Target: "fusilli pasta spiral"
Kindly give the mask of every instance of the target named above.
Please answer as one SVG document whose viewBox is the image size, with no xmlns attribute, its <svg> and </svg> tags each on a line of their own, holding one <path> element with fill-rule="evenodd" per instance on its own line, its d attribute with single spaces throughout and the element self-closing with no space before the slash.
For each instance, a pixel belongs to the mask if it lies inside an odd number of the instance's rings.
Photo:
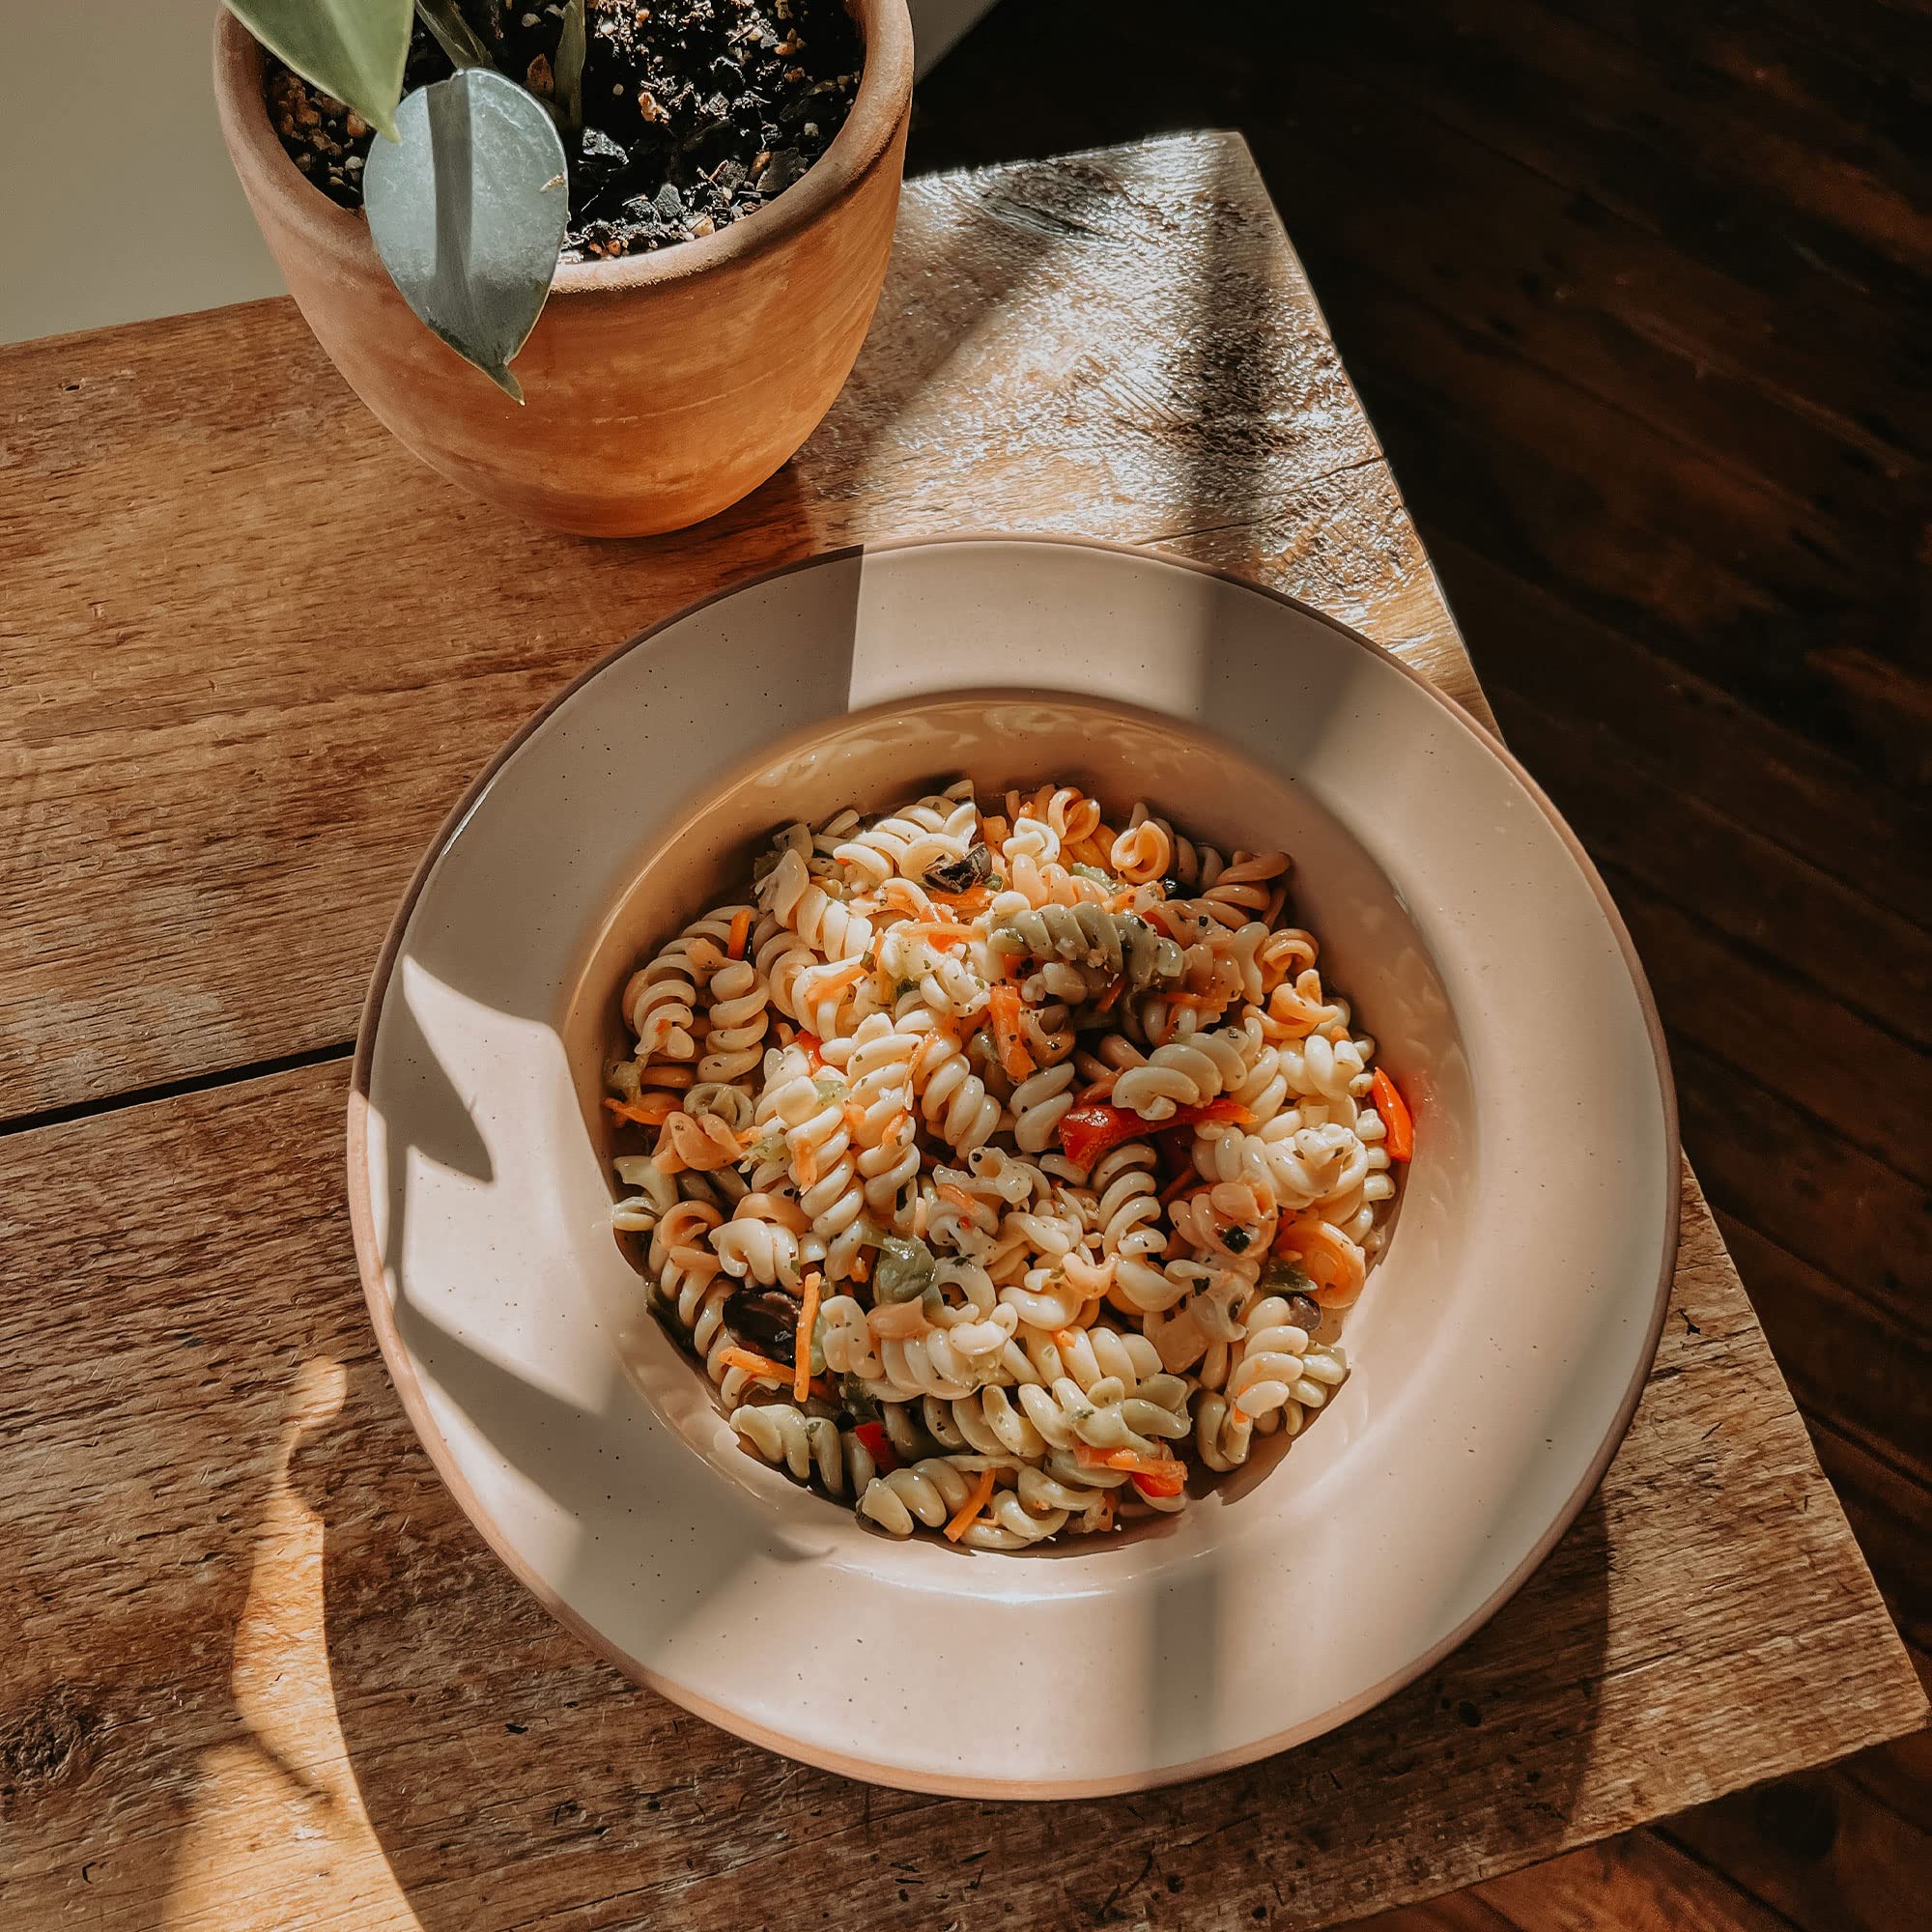
<svg viewBox="0 0 1932 1932">
<path fill-rule="evenodd" d="M 609 1068 L 610 1106 L 623 1137 L 612 1226 L 638 1248 L 653 1308 L 704 1366 L 746 1450 L 894 1537 L 930 1530 L 976 1549 L 1011 1551 L 1186 1506 L 1189 1472 L 1225 1473 L 1246 1461 L 1258 1435 L 1295 1436 L 1348 1378 L 1335 1328 L 1381 1251 L 1410 1122 L 1348 1004 L 1323 983 L 1316 939 L 1285 919 L 1291 861 L 1280 851 L 1221 853 L 1140 806 L 1110 823 L 1099 802 L 1067 785 L 1009 793 L 995 817 L 962 781 L 888 813 L 786 825 L 754 867 L 752 895 L 695 919 L 627 979 L 618 1003 L 635 1047 Z"/>
</svg>

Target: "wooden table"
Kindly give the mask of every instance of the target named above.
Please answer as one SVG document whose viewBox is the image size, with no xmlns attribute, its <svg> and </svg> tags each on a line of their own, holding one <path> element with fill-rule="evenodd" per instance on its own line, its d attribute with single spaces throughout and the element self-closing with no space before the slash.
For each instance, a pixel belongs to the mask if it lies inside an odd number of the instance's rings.
<svg viewBox="0 0 1932 1932">
<path fill-rule="evenodd" d="M 515 1587 L 436 1483 L 383 1373 L 358 1292 L 340 1183 L 348 1045 L 381 930 L 437 818 L 497 742 L 547 695 L 627 635 L 732 578 L 840 542 L 966 526 L 1065 529 L 1163 545 L 1291 590 L 1382 639 L 1481 713 L 1472 666 L 1293 254 L 1238 139 L 1200 136 L 911 185 L 880 317 L 842 402 L 793 465 L 735 512 L 681 537 L 597 546 L 514 526 L 420 469 L 366 416 L 280 301 L 0 351 L 0 1235 L 10 1291 L 0 1311 L 0 1881 L 8 1926 L 423 1927 L 830 1924 L 882 1928 L 1314 1925 L 1440 1891 L 1916 1727 L 1926 1706 L 1688 1169 L 1679 1268 L 1662 1352 L 1630 1435 L 1598 1494 L 1546 1566 L 1486 1630 L 1408 1691 L 1318 1743 L 1244 1771 L 1144 1799 L 1002 1808 L 849 1784 L 732 1741 L 596 1662 Z"/>
</svg>

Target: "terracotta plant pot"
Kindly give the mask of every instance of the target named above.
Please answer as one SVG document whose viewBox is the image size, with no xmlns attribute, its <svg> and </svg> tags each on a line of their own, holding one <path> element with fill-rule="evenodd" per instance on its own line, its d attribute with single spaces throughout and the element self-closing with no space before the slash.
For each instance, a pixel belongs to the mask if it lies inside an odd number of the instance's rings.
<svg viewBox="0 0 1932 1932">
<path fill-rule="evenodd" d="M 374 251 L 362 214 L 334 205 L 289 159 L 268 117 L 262 49 L 225 9 L 217 14 L 213 79 L 223 136 L 258 223 L 307 324 L 346 380 L 383 423 L 427 464 L 480 495 L 554 528 L 596 535 L 642 534 L 682 527 L 726 508 L 775 472 L 801 445 L 835 400 L 857 355 L 881 290 L 895 218 L 911 94 L 914 45 L 905 0 L 847 0 L 867 49 L 863 73 L 848 119 L 825 154 L 775 202 L 710 236 L 638 257 L 559 265 L 541 320 L 513 366 L 528 400 L 520 408 L 428 330 L 407 307 Z"/>
</svg>

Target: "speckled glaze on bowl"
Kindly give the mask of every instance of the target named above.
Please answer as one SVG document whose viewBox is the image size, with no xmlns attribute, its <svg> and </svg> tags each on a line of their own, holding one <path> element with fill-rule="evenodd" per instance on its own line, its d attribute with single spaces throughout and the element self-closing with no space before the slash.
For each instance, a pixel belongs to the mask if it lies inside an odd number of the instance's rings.
<svg viewBox="0 0 1932 1932">
<path fill-rule="evenodd" d="M 849 1775 L 928 1791 L 1036 1798 L 1125 1791 L 1236 1764 L 1317 1735 L 1406 1684 L 1494 1612 L 1547 1553 L 1598 1482 L 1626 1428 L 1656 1348 L 1675 1245 L 1678 1142 L 1661 1035 L 1626 933 L 1570 833 L 1492 737 L 1365 639 L 1276 595 L 1153 554 L 1061 539 L 973 538 L 838 553 L 735 588 L 663 624 L 582 678 L 516 737 L 450 816 L 397 915 L 362 1020 L 349 1124 L 349 1188 L 361 1273 L 389 1370 L 433 1460 L 485 1537 L 541 1601 L 623 1669 L 735 1733 Z M 1222 844 L 1284 845 L 1296 856 L 1295 905 L 1418 1114 L 1416 1152 L 1386 1255 L 1347 1324 L 1352 1378 L 1297 1444 L 1138 1535 L 1009 1558 L 885 1539 L 742 1453 L 697 1371 L 643 1315 L 640 1284 L 613 1242 L 598 1082 L 617 988 L 636 955 L 742 876 L 755 839 L 787 817 L 889 802 L 962 769 L 987 786 L 1057 775 L 1118 802 L 1143 795 Z"/>
</svg>

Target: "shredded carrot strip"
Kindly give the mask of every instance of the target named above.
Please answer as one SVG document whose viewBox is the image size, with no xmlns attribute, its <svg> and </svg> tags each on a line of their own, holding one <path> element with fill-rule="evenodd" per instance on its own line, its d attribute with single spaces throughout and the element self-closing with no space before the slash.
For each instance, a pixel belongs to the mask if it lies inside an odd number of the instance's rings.
<svg viewBox="0 0 1932 1932">
<path fill-rule="evenodd" d="M 842 1116 L 847 1130 L 855 1136 L 862 1130 L 865 1120 L 865 1108 L 857 1101 L 848 1100 L 843 1107 Z"/>
<path fill-rule="evenodd" d="M 1116 1468 L 1131 1476 L 1151 1476 L 1163 1484 L 1173 1484 L 1173 1488 L 1165 1488 L 1154 1492 L 1160 1495 L 1175 1495 L 1181 1487 L 1174 1481 L 1177 1474 L 1186 1481 L 1186 1470 L 1170 1455 L 1136 1455 L 1132 1449 L 1095 1449 L 1092 1443 L 1075 1443 L 1074 1451 L 1086 1468 Z"/>
<path fill-rule="evenodd" d="M 989 1468 L 982 1471 L 973 1491 L 959 1510 L 946 1525 L 943 1532 L 948 1540 L 957 1543 L 969 1529 L 990 1500 L 995 1483 L 994 1471 Z"/>
<path fill-rule="evenodd" d="M 810 1343 L 819 1304 L 821 1274 L 814 1268 L 807 1273 L 803 1281 L 801 1313 L 795 1339 L 795 1366 L 792 1383 L 794 1402 L 803 1402 L 809 1393 L 810 1375 Z"/>
<path fill-rule="evenodd" d="M 725 1366 L 738 1368 L 754 1377 L 790 1384 L 794 1379 L 794 1370 L 771 1358 L 734 1345 L 720 1351 L 718 1360 Z"/>
<path fill-rule="evenodd" d="M 838 1392 L 830 1380 L 823 1377 L 812 1377 L 810 1381 L 809 1388 L 810 1394 L 828 1402 L 837 1402 Z"/>
<path fill-rule="evenodd" d="M 840 966 L 825 969 L 821 975 L 814 975 L 811 984 L 812 1004 L 844 990 L 864 976 L 867 969 L 862 960 L 854 959 L 843 962 Z"/>
<path fill-rule="evenodd" d="M 1009 822 L 1003 815 L 981 814 L 981 839 L 990 847 L 1002 847 L 1010 834 Z"/>
<path fill-rule="evenodd" d="M 1095 1011 L 1105 1013 L 1117 1003 L 1124 989 L 1125 983 L 1124 977 L 1117 980 L 1096 1005 Z"/>
<path fill-rule="evenodd" d="M 743 959 L 750 929 L 751 917 L 750 908 L 740 908 L 734 915 L 730 924 L 727 947 L 727 954 L 732 960 Z"/>
<path fill-rule="evenodd" d="M 986 887 L 976 887 L 961 893 L 949 893 L 933 889 L 927 889 L 927 896 L 934 903 L 950 907 L 958 914 L 969 916 L 982 912 L 990 905 L 992 895 Z"/>
<path fill-rule="evenodd" d="M 851 1279 L 861 1284 L 869 1281 L 870 1265 L 867 1257 L 862 1249 L 853 1259 L 850 1264 Z"/>
<path fill-rule="evenodd" d="M 1239 1427 L 1251 1427 L 1253 1419 L 1236 1404 L 1230 1410 L 1231 1416 Z"/>
<path fill-rule="evenodd" d="M 641 1125 L 660 1125 L 677 1109 L 675 1101 L 670 1094 L 666 1094 L 634 1103 L 605 1096 L 602 1104 L 620 1120 Z"/>
<path fill-rule="evenodd" d="M 974 926 L 953 922 L 937 921 L 916 923 L 910 929 L 912 936 L 939 945 L 950 945 L 978 937 L 978 930 Z"/>
<path fill-rule="evenodd" d="M 1077 1460 L 1088 1467 L 1104 1467 L 1133 1474 L 1168 1476 L 1176 1466 L 1175 1459 L 1168 1457 L 1147 1457 L 1125 1448 L 1107 1451 L 1098 1449 L 1082 1441 L 1076 1444 Z"/>
<path fill-rule="evenodd" d="M 1070 1328 L 1063 1328 L 1053 1332 L 1052 1339 L 1056 1347 L 1064 1350 L 1070 1350 L 1076 1344 L 1079 1332 Z"/>
<path fill-rule="evenodd" d="M 816 1183 L 818 1177 L 816 1151 L 810 1142 L 798 1144 L 793 1152 L 793 1166 L 795 1179 L 801 1190 L 809 1189 Z"/>
<path fill-rule="evenodd" d="M 1021 999 L 1016 989 L 1009 984 L 989 988 L 989 1009 L 994 1039 L 1003 1069 L 1010 1080 L 1021 1083 L 1036 1070 L 1036 1064 L 1023 1039 L 1020 1029 Z"/>
<path fill-rule="evenodd" d="M 969 1213 L 977 1213 L 979 1204 L 962 1188 L 952 1182 L 940 1182 L 936 1188 L 936 1194 Z"/>
<path fill-rule="evenodd" d="M 1190 1169 L 1179 1176 L 1159 1193 L 1157 1199 L 1163 1207 L 1170 1205 L 1183 1194 L 1194 1188 L 1205 1186 L 1198 1175 Z"/>
</svg>

